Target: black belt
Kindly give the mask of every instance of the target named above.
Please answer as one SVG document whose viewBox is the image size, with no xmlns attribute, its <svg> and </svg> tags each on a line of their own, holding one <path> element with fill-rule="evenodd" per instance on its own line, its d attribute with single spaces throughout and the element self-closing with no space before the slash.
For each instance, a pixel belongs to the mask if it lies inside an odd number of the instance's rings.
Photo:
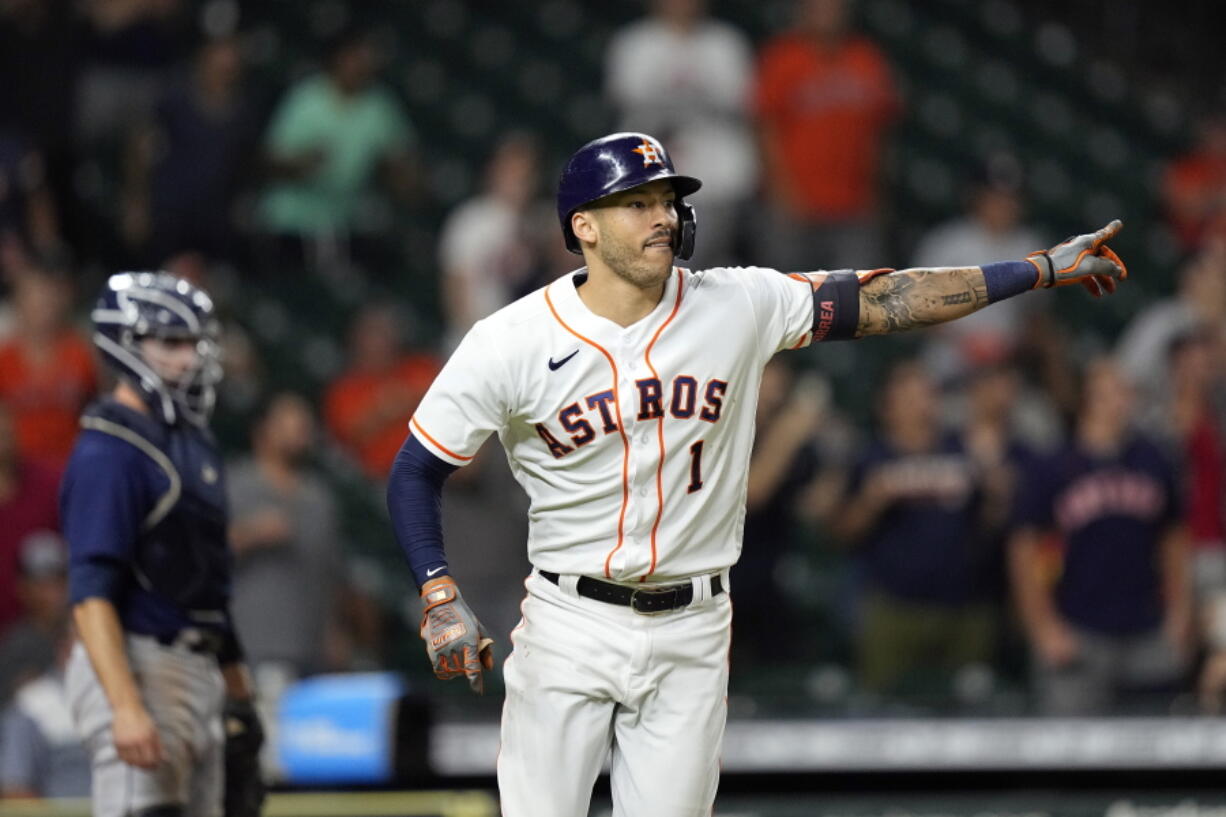
<svg viewBox="0 0 1226 817">
<path fill-rule="evenodd" d="M 636 612 L 647 614 L 664 612 L 684 607 L 692 603 L 694 593 L 692 583 L 682 583 L 673 585 L 632 587 L 604 581 L 580 575 L 576 587 L 577 593 L 581 596 L 612 604 L 632 607 Z M 717 574 L 711 577 L 710 583 L 712 597 L 723 592 L 721 576 Z M 537 569 L 540 575 L 552 583 L 559 584 L 559 574 Z"/>
<path fill-rule="evenodd" d="M 194 653 L 211 654 L 215 655 L 219 653 L 224 645 L 224 636 L 220 632 L 210 629 L 193 627 L 180 630 L 172 633 L 154 636 L 158 642 L 165 646 L 183 648 Z"/>
</svg>

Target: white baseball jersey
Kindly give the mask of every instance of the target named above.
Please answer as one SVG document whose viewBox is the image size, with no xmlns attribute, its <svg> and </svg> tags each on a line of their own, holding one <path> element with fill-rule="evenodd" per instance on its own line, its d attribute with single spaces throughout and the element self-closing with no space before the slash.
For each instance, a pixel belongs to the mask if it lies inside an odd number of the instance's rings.
<svg viewBox="0 0 1226 817">
<path fill-rule="evenodd" d="M 675 268 L 654 311 L 628 328 L 591 313 L 574 286 L 587 272 L 580 268 L 476 323 L 444 367 L 410 421 L 412 435 L 438 457 L 457 466 L 468 462 L 491 432 L 499 433 L 515 476 L 530 497 L 529 560 L 538 568 L 562 574 L 582 574 L 622 581 L 663 581 L 719 571 L 736 562 L 741 546 L 747 481 L 761 369 L 781 349 L 804 346 L 812 339 L 814 275 L 788 275 L 762 268 L 718 268 L 697 271 Z"/>
</svg>

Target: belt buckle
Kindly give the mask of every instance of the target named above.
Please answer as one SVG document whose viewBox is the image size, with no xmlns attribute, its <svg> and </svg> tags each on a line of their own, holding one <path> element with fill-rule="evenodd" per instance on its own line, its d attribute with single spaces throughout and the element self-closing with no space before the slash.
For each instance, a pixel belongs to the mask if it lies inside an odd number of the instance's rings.
<svg viewBox="0 0 1226 817">
<path fill-rule="evenodd" d="M 183 629 L 175 640 L 176 644 L 194 653 L 217 653 L 220 640 L 217 634 L 202 628 L 191 627 Z"/>
<path fill-rule="evenodd" d="M 670 612 L 677 608 L 676 600 L 679 586 L 675 585 L 662 588 L 641 587 L 633 589 L 630 600 L 630 605 L 633 611 L 639 615 L 652 616 Z M 667 595 L 671 595 L 673 599 L 673 604 L 665 608 L 657 610 L 640 609 L 639 604 L 640 595 L 645 599 L 652 597 L 661 597 Z"/>
<path fill-rule="evenodd" d="M 170 641 L 168 645 L 174 648 L 189 651 L 194 651 L 194 647 L 198 643 L 200 636 L 199 630 L 188 627 L 179 630 Z"/>
</svg>

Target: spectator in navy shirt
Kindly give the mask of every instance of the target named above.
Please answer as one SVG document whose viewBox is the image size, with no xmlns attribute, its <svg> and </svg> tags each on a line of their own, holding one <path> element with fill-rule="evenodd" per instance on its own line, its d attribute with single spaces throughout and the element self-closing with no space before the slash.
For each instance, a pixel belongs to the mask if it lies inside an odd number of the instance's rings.
<svg viewBox="0 0 1226 817">
<path fill-rule="evenodd" d="M 809 373 L 798 376 L 778 356 L 765 366 L 759 396 L 755 437 L 748 477 L 742 556 L 732 570 L 732 582 L 738 589 L 736 627 L 760 634 L 756 638 L 736 640 L 732 649 L 738 654 L 745 653 L 746 663 L 776 665 L 781 661 L 808 659 L 795 648 L 805 642 L 800 626 L 805 618 L 797 612 L 781 577 L 789 556 L 794 555 L 802 521 L 811 521 L 821 501 L 815 493 L 821 465 L 817 442 L 818 429 L 827 418 L 828 387 Z"/>
<path fill-rule="evenodd" d="M 234 202 L 245 177 L 254 172 L 252 157 L 258 141 L 260 121 L 254 104 L 243 83 L 244 68 L 239 39 L 231 36 L 208 40 L 199 47 L 190 76 L 169 86 L 159 99 L 150 116 L 130 137 L 123 201 L 123 226 L 125 237 L 134 250 L 143 250 L 150 260 L 158 261 L 187 250 L 199 250 L 210 258 L 233 261 L 240 257 L 239 236 L 234 223 Z"/>
<path fill-rule="evenodd" d="M 985 478 L 961 437 L 941 429 L 937 390 L 930 376 L 917 364 L 908 361 L 892 369 L 880 395 L 880 434 L 866 446 L 851 474 L 847 500 L 840 516 L 832 520 L 835 532 L 858 549 L 865 581 L 858 638 L 858 670 L 861 684 L 867 690 L 886 693 L 915 692 L 945 693 L 956 674 L 969 667 L 984 667 L 990 662 L 996 639 L 998 617 L 986 592 L 985 567 L 991 563 L 985 536 L 985 487 L 999 482 Z"/>
<path fill-rule="evenodd" d="M 1035 465 L 1019 491 L 1010 546 L 1011 577 L 1022 623 L 1031 644 L 1037 704 L 1043 713 L 1066 716 L 1165 707 L 1183 679 L 1191 646 L 1192 610 L 1187 549 L 1176 473 L 1155 442 L 1130 429 L 1132 390 L 1115 364 L 1099 360 L 1086 371 L 1079 414 L 1070 440 L 1056 455 Z M 1054 550 L 1061 556 L 1058 570 L 1046 559 Z"/>
</svg>

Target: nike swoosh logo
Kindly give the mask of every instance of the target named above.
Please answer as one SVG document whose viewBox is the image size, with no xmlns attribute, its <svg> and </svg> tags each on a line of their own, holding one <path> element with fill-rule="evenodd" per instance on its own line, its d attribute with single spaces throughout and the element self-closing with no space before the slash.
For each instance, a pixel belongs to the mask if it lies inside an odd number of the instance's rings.
<svg viewBox="0 0 1226 817">
<path fill-rule="evenodd" d="M 427 570 L 426 573 L 427 577 L 431 577 L 446 568 L 444 566 L 440 566 L 430 570 Z"/>
<path fill-rule="evenodd" d="M 555 361 L 551 358 L 549 359 L 548 364 L 550 370 L 555 371 L 566 363 L 577 354 L 579 350 L 577 349 L 570 354 L 558 361 Z"/>
</svg>

